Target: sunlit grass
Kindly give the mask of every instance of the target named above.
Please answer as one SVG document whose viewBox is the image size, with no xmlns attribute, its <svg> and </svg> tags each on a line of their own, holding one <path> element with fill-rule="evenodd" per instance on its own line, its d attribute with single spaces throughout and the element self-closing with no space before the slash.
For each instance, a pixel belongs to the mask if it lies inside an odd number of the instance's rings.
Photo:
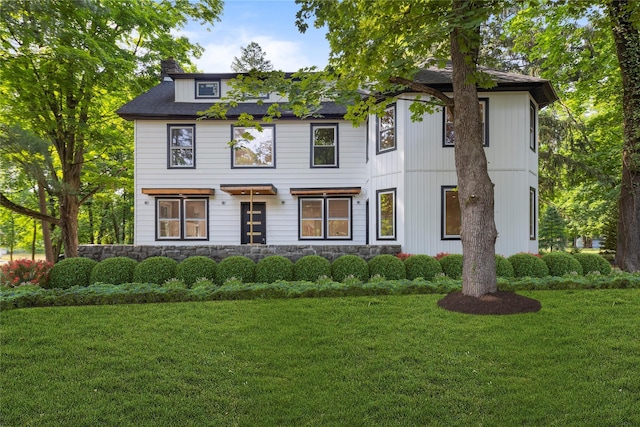
<svg viewBox="0 0 640 427">
<path fill-rule="evenodd" d="M 640 290 L 604 290 L 600 291 L 539 291 L 524 294 L 541 300 L 543 309 L 538 313 L 510 316 L 472 316 L 444 311 L 435 304 L 443 295 L 429 295 L 239 301 L 23 309 L 1 312 L 1 426 L 41 425 L 187 426 L 418 425 L 564 425 L 597 426 L 640 425 L 640 413 L 637 409 L 640 383 Z"/>
</svg>

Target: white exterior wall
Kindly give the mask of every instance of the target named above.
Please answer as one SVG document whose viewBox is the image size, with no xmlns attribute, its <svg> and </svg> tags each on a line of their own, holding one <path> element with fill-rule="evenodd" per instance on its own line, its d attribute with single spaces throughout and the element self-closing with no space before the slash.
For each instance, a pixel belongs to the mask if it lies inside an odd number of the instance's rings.
<svg viewBox="0 0 640 427">
<path fill-rule="evenodd" d="M 277 189 L 278 194 L 274 196 L 254 195 L 253 202 L 266 202 L 267 244 L 365 244 L 365 201 L 367 197 L 365 185 L 365 127 L 353 128 L 349 122 L 340 121 L 338 142 L 339 168 L 310 168 L 311 123 L 337 123 L 335 120 L 301 121 L 275 121 L 275 156 L 276 168 L 231 168 L 231 150 L 227 144 L 231 136 L 231 122 L 209 121 L 149 121 L 137 120 L 135 127 L 135 176 L 136 198 L 135 203 L 136 221 L 135 244 L 156 244 L 164 242 L 168 244 L 187 245 L 203 244 L 203 241 L 155 240 L 155 197 L 141 193 L 143 188 L 215 188 L 215 195 L 209 198 L 209 244 L 240 244 L 240 202 L 249 202 L 249 196 L 234 196 L 220 190 L 220 184 L 273 184 Z M 353 197 L 352 210 L 352 240 L 298 240 L 298 197 L 288 193 L 291 187 L 296 188 L 325 187 L 363 187 L 363 193 Z M 196 169 L 167 169 L 167 128 L 167 124 L 196 124 L 195 139 Z"/>
<path fill-rule="evenodd" d="M 206 98 L 196 98 L 195 91 L 195 79 L 177 79 L 174 81 L 175 87 L 175 102 L 199 102 L 209 104 L 216 99 Z M 287 98 L 278 95 L 274 93 L 270 93 L 268 98 L 260 100 L 264 102 L 286 102 Z M 222 80 L 220 87 L 221 96 L 223 97 L 227 95 L 230 88 L 227 80 Z M 257 98 L 256 100 L 248 100 L 244 102 L 257 102 Z M 200 79 L 198 80 L 206 81 L 206 79 Z"/>
<path fill-rule="evenodd" d="M 457 185 L 453 147 L 443 147 L 443 111 L 424 116 L 423 122 L 412 122 L 408 109 L 409 101 L 399 101 L 397 107 L 397 150 L 376 156 L 376 132 L 375 123 L 370 123 L 369 148 L 371 181 L 369 187 L 374 201 L 370 208 L 371 227 L 375 243 L 376 210 L 375 201 L 375 190 L 397 186 L 397 207 L 398 243 L 402 245 L 404 252 L 434 255 L 441 252 L 462 253 L 462 246 L 460 240 L 445 240 L 441 239 L 442 215 L 442 186 Z M 537 195 L 537 154 L 529 149 L 529 95 L 525 92 L 482 93 L 480 97 L 489 99 L 488 106 L 489 146 L 485 148 L 490 176 L 495 185 L 495 220 L 499 235 L 496 244 L 496 252 L 505 256 L 524 251 L 537 252 L 537 240 L 529 240 L 529 189 L 534 187 Z"/>
<path fill-rule="evenodd" d="M 209 198 L 209 240 L 205 243 L 234 245 L 240 243 L 240 204 L 249 201 L 249 196 L 233 196 L 220 190 L 220 184 L 273 184 L 279 193 L 275 196 L 254 195 L 253 202 L 266 202 L 267 243 L 280 245 L 313 244 L 401 244 L 404 252 L 435 255 L 441 252 L 462 253 L 460 240 L 442 240 L 442 186 L 457 185 L 453 147 L 443 147 L 443 111 L 425 116 L 423 122 L 411 122 L 410 101 L 399 100 L 396 105 L 396 149 L 376 155 L 377 125 L 375 117 L 370 118 L 368 127 L 353 128 L 348 121 L 328 120 L 307 121 L 283 120 L 275 122 L 275 168 L 231 169 L 231 150 L 227 144 L 231 138 L 231 121 L 180 121 L 138 120 L 135 127 L 135 244 L 198 245 L 204 241 L 156 240 L 156 224 L 155 197 L 143 194 L 141 188 L 214 188 L 216 194 Z M 507 256 L 521 251 L 538 252 L 538 241 L 529 239 L 529 189 L 534 187 L 538 198 L 538 154 L 529 149 L 529 105 L 531 98 L 527 92 L 480 93 L 480 98 L 488 98 L 489 145 L 486 149 L 490 177 L 495 185 L 495 219 L 499 234 L 495 252 Z M 352 198 L 352 240 L 298 240 L 298 197 L 288 193 L 291 187 L 362 187 L 362 193 Z M 196 169 L 167 169 L 167 124 L 196 124 Z M 310 168 L 311 123 L 339 123 L 339 168 Z M 377 240 L 377 190 L 396 188 L 396 240 Z M 195 80 L 177 79 L 176 84 L 176 102 L 196 102 L 211 103 L 211 99 L 195 100 Z M 368 163 L 365 159 L 365 139 L 368 133 Z M 224 79 L 220 84 L 223 97 L 228 88 Z M 368 213 L 369 229 L 365 226 Z M 366 200 L 370 209 L 366 213 Z"/>
</svg>

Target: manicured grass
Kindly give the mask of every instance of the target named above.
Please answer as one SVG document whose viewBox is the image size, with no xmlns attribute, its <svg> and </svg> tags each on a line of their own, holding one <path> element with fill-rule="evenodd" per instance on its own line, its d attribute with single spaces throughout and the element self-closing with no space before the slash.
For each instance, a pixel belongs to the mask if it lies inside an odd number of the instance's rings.
<svg viewBox="0 0 640 427">
<path fill-rule="evenodd" d="M 423 295 L 235 301 L 19 309 L 1 312 L 1 342 L 0 423 L 4 426 L 208 426 L 351 426 L 394 425 L 478 426 L 551 425 L 602 426 L 640 425 L 638 402 L 640 384 L 640 289 L 623 290 L 522 292 L 543 302 L 541 312 L 514 316 L 472 316 L 444 311 L 435 305 L 442 295 Z"/>
</svg>

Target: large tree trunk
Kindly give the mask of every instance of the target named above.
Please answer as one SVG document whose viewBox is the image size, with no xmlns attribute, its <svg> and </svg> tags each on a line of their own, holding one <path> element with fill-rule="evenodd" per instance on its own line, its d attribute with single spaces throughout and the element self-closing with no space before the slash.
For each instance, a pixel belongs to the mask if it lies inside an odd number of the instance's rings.
<svg viewBox="0 0 640 427">
<path fill-rule="evenodd" d="M 474 77 L 476 54 L 462 51 L 480 37 L 474 31 L 458 29 L 451 34 L 451 48 L 453 71 L 455 155 L 455 162 L 458 181 L 458 198 L 461 210 L 461 235 L 464 259 L 462 281 L 462 294 L 477 297 L 497 291 L 495 259 L 495 244 L 497 232 L 494 220 L 494 186 L 487 172 L 487 162 L 483 146 L 482 127 L 477 90 Z M 454 6 L 460 6 L 460 2 L 454 0 Z"/>
<path fill-rule="evenodd" d="M 78 257 L 78 224 L 79 202 L 77 196 L 71 192 L 63 195 L 60 207 L 60 223 L 61 231 L 64 247 L 65 258 Z"/>
<path fill-rule="evenodd" d="M 613 0 L 608 5 L 608 11 L 612 21 L 612 28 L 622 77 L 623 94 L 624 136 L 622 159 L 622 171 L 621 192 L 619 202 L 619 211 L 617 241 L 616 260 L 619 267 L 630 272 L 640 271 L 640 33 L 637 23 L 633 25 L 630 0 Z"/>
</svg>

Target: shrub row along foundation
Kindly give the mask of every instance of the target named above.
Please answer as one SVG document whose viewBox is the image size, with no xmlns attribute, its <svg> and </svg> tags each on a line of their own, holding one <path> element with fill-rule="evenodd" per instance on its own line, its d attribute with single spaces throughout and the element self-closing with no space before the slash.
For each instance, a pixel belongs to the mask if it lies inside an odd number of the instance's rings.
<svg viewBox="0 0 640 427">
<path fill-rule="evenodd" d="M 129 257 L 137 261 L 156 256 L 164 256 L 180 262 L 192 256 L 205 256 L 219 262 L 226 258 L 238 255 L 245 256 L 256 262 L 270 255 L 281 255 L 294 262 L 306 255 L 317 255 L 332 261 L 345 254 L 356 255 L 368 261 L 377 255 L 386 254 L 397 255 L 401 250 L 401 245 L 220 245 L 176 246 L 124 245 L 80 245 L 78 256 L 98 261 L 117 256 Z"/>
</svg>

